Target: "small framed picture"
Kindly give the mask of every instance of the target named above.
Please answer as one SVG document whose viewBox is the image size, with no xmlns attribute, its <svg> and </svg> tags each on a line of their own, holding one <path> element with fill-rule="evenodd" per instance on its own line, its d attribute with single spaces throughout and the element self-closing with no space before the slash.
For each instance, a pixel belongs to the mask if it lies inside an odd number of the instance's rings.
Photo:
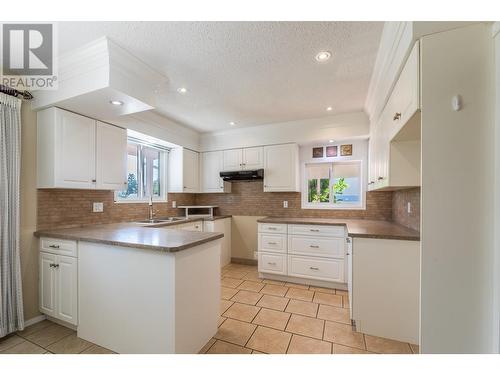
<svg viewBox="0 0 500 375">
<path fill-rule="evenodd" d="M 337 157 L 338 155 L 338 146 L 326 146 L 326 157 Z"/>
<path fill-rule="evenodd" d="M 324 148 L 322 147 L 315 147 L 313 148 L 312 157 L 315 158 L 323 158 L 324 154 Z"/>
<path fill-rule="evenodd" d="M 347 144 L 349 145 L 341 145 L 340 150 L 340 156 L 352 156 L 352 144 Z"/>
</svg>

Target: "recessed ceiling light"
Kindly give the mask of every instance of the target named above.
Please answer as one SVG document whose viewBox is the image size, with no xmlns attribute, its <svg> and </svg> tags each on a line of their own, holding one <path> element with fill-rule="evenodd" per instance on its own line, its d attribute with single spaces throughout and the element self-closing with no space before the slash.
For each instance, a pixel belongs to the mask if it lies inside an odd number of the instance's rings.
<svg viewBox="0 0 500 375">
<path fill-rule="evenodd" d="M 335 141 L 331 139 L 330 138 L 329 143 L 333 143 Z"/>
<path fill-rule="evenodd" d="M 120 106 L 124 104 L 122 101 L 116 100 L 111 100 L 109 103 L 113 105 Z"/>
<path fill-rule="evenodd" d="M 320 51 L 315 57 L 315 59 L 319 62 L 324 62 L 331 58 L 331 52 L 327 51 Z"/>
<path fill-rule="evenodd" d="M 326 111 L 332 111 L 333 108 L 330 106 L 329 105 L 326 109 Z"/>
<path fill-rule="evenodd" d="M 233 121 L 232 121 L 230 122 L 229 123 L 230 126 L 234 126 L 237 124 Z"/>
<path fill-rule="evenodd" d="M 187 92 L 187 88 L 183 87 L 181 87 L 177 89 L 177 92 L 181 94 L 186 94 Z"/>
</svg>

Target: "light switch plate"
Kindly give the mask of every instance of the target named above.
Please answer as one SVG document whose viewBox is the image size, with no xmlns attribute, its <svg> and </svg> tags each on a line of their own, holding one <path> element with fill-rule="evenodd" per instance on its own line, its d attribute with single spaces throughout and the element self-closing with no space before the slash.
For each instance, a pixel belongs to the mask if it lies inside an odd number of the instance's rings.
<svg viewBox="0 0 500 375">
<path fill-rule="evenodd" d="M 284 208 L 288 208 L 288 201 L 283 201 L 283 206 Z"/>
<path fill-rule="evenodd" d="M 411 202 L 407 202 L 407 213 L 410 214 L 411 212 Z"/>
<path fill-rule="evenodd" d="M 176 205 L 176 201 L 172 201 L 172 208 L 176 208 L 177 206 Z"/>
<path fill-rule="evenodd" d="M 93 202 L 93 211 L 94 213 L 99 212 L 103 212 L 103 202 Z"/>
</svg>

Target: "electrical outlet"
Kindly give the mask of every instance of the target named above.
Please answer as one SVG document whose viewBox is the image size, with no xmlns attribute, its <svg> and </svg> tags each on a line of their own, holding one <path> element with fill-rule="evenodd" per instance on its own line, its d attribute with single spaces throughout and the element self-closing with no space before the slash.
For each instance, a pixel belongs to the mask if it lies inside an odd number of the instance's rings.
<svg viewBox="0 0 500 375">
<path fill-rule="evenodd" d="M 177 207 L 176 202 L 177 201 L 172 201 L 172 208 L 176 208 Z"/>
<path fill-rule="evenodd" d="M 99 212 L 103 212 L 103 202 L 93 202 L 93 211 L 94 213 Z"/>
<path fill-rule="evenodd" d="M 407 202 L 407 213 L 410 214 L 411 212 L 411 202 Z"/>
<path fill-rule="evenodd" d="M 288 201 L 283 201 L 283 206 L 284 208 L 288 208 Z"/>
</svg>

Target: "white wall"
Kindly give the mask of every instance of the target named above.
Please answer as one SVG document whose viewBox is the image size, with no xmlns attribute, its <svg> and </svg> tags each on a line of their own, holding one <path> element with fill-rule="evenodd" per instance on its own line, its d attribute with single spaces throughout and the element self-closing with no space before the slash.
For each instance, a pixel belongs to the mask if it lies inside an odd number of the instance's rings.
<svg viewBox="0 0 500 375">
<path fill-rule="evenodd" d="M 487 353 L 492 351 L 493 321 L 493 260 L 494 178 L 493 65 L 493 45 L 491 35 L 491 26 L 481 24 L 423 37 L 421 42 L 422 148 L 422 220 L 421 239 L 422 243 L 421 308 L 421 352 L 426 353 Z M 451 110 L 451 98 L 458 93 L 463 97 L 463 109 L 457 112 Z"/>
<path fill-rule="evenodd" d="M 367 116 L 364 112 L 355 112 L 351 113 L 335 115 L 322 118 L 303 120 L 285 122 L 259 126 L 241 128 L 218 132 L 202 134 L 200 142 L 201 151 L 207 151 L 263 145 L 286 143 L 297 143 L 302 144 L 314 142 L 327 142 L 329 139 L 340 140 L 360 138 L 367 138 L 369 134 L 369 124 Z"/>
</svg>

